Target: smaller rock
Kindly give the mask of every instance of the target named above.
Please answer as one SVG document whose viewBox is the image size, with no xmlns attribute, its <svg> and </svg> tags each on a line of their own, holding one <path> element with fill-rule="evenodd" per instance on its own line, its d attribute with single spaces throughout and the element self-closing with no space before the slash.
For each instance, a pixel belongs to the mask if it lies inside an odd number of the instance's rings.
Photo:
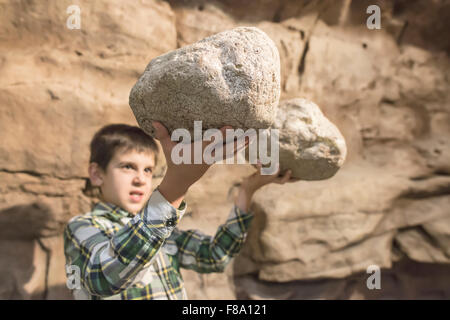
<svg viewBox="0 0 450 320">
<path fill-rule="evenodd" d="M 289 169 L 292 170 L 291 177 L 303 180 L 323 180 L 332 177 L 344 163 L 347 151 L 346 144 L 344 138 L 336 126 L 325 117 L 318 106 L 312 102 L 301 98 L 294 99 L 281 102 L 279 106 L 276 119 L 272 125 L 271 129 L 279 129 L 279 160 L 281 172 Z"/>
</svg>

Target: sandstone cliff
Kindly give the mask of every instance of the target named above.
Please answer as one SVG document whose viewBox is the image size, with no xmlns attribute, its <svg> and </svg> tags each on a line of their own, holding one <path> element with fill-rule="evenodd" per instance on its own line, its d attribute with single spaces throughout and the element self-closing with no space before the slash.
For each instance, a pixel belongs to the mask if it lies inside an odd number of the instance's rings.
<svg viewBox="0 0 450 320">
<path fill-rule="evenodd" d="M 88 144 L 94 132 L 102 125 L 113 122 L 136 123 L 128 102 L 129 91 L 152 58 L 221 31 L 238 26 L 256 26 L 266 32 L 276 44 L 281 58 L 281 99 L 304 97 L 317 103 L 328 118 L 339 127 L 347 142 L 348 153 L 345 165 L 332 179 L 265 187 L 256 193 L 252 207 L 256 217 L 243 252 L 223 274 L 200 275 L 189 271 L 183 272 L 189 296 L 194 299 L 274 298 L 278 299 L 329 298 L 450 298 L 450 85 L 449 1 L 350 1 L 304 0 L 218 1 L 85 1 L 53 0 L 48 2 L 0 1 L 0 238 L 0 299 L 51 299 L 72 298 L 66 287 L 61 231 L 70 217 L 88 211 L 93 200 L 82 193 L 87 174 Z M 216 165 L 188 193 L 189 212 L 182 222 L 181 228 L 197 228 L 212 234 L 231 208 L 232 198 L 226 196 L 231 186 L 243 176 L 255 170 L 249 165 Z M 382 291 L 366 289 L 367 267 L 374 264 L 382 268 Z M 368 30 L 366 8 L 372 4 L 380 5 L 382 16 L 380 30 Z M 81 29 L 67 29 L 67 9 L 72 3 L 81 7 Z M 162 166 L 155 182 L 162 177 Z"/>
</svg>

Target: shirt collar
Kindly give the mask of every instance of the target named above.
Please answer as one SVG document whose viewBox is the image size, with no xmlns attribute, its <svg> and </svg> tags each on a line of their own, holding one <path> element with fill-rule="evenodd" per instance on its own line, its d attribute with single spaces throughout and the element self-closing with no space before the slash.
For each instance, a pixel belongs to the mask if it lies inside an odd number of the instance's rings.
<svg viewBox="0 0 450 320">
<path fill-rule="evenodd" d="M 107 214 L 113 217 L 117 218 L 130 217 L 134 217 L 134 215 L 114 204 L 108 202 L 104 202 L 100 201 L 94 205 L 93 211 L 97 214 Z"/>
</svg>

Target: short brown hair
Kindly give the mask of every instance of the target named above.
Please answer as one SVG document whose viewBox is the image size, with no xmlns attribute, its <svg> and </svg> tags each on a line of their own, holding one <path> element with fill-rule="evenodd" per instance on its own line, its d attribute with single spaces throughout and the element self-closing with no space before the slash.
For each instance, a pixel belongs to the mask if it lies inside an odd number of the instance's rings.
<svg viewBox="0 0 450 320">
<path fill-rule="evenodd" d="M 144 132 L 140 127 L 123 124 L 111 124 L 103 127 L 98 131 L 95 134 L 90 143 L 90 156 L 89 163 L 97 163 L 105 172 L 109 163 L 117 151 L 121 150 L 125 152 L 133 150 L 139 152 L 151 151 L 154 155 L 156 167 L 159 150 L 155 140 Z M 91 185 L 89 177 L 86 181 L 86 185 L 83 191 L 87 196 L 96 196 L 94 193 L 94 187 Z"/>
</svg>

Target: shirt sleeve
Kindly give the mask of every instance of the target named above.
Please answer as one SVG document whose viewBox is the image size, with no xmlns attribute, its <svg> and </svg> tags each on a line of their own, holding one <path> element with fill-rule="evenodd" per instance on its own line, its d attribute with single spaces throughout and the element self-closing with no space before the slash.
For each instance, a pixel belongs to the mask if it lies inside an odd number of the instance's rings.
<svg viewBox="0 0 450 320">
<path fill-rule="evenodd" d="M 123 227 L 112 235 L 107 235 L 98 222 L 90 216 L 79 216 L 71 219 L 64 231 L 64 246 L 67 265 L 77 266 L 80 271 L 80 281 L 91 295 L 104 296 L 111 296 L 124 290 L 138 272 L 155 257 L 165 241 L 170 235 L 186 211 L 186 204 L 184 200 L 176 210 L 161 194 L 158 189 L 156 189 L 143 209 Z"/>
<path fill-rule="evenodd" d="M 249 212 L 244 212 L 234 205 L 225 223 L 220 225 L 214 237 L 203 234 L 200 230 L 192 230 L 182 231 L 176 228 L 171 236 L 171 240 L 174 239 L 178 248 L 177 257 L 179 262 L 179 266 L 187 269 L 191 269 L 200 273 L 223 272 L 228 263 L 239 253 L 245 241 L 249 227 L 253 218 L 253 213 Z"/>
</svg>

